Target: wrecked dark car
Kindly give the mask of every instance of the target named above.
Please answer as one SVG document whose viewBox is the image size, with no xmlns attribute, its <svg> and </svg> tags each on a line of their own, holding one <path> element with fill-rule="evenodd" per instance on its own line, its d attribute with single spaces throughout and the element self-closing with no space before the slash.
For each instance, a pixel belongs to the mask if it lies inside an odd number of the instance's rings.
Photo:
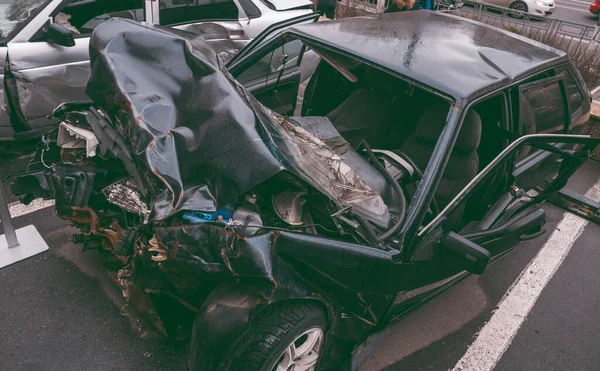
<svg viewBox="0 0 600 371">
<path fill-rule="evenodd" d="M 153 318 L 165 333 L 174 339 L 191 335 L 190 370 L 306 370 L 356 367 L 361 343 L 470 273 L 482 274 L 488 265 L 523 241 L 544 234 L 544 200 L 562 188 L 600 140 L 587 135 L 591 96 L 566 55 L 542 44 L 472 21 L 426 10 L 300 25 L 281 24 L 255 39 L 225 66 L 201 37 L 119 19 L 108 20 L 96 28 L 90 44 L 91 74 L 86 93 L 94 101 L 61 105 L 53 114 L 61 120 L 60 128 L 42 141 L 26 172 L 12 175 L 12 191 L 27 202 L 37 197 L 56 199 L 56 214 L 81 229 L 72 242 L 115 254 L 110 266 L 128 301 Z M 318 56 L 312 68 L 303 63 L 307 49 Z M 310 74 L 306 84 L 300 84 L 302 74 Z"/>
</svg>

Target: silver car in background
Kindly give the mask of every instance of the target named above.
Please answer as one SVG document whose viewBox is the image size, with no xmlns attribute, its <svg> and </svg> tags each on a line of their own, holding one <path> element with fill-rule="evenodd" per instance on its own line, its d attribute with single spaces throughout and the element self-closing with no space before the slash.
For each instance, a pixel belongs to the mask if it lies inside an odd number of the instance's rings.
<svg viewBox="0 0 600 371">
<path fill-rule="evenodd" d="M 16 0 L 11 4 L 0 4 L 0 77 L 3 88 L 0 92 L 0 148 L 8 143 L 39 137 L 57 125 L 47 117 L 61 102 L 87 100 L 85 89 L 89 74 L 89 59 L 88 48 L 91 33 L 97 25 L 112 17 L 121 17 L 143 22 L 162 25 L 203 35 L 222 56 L 226 60 L 231 57 L 243 46 L 273 23 L 305 16 L 312 13 L 312 2 L 308 0 L 49 0 Z"/>
</svg>

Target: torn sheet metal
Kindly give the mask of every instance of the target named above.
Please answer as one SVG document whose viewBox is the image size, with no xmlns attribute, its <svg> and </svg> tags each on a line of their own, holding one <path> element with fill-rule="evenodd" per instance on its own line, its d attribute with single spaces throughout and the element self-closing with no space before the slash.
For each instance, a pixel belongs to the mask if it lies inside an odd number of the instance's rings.
<svg viewBox="0 0 600 371">
<path fill-rule="evenodd" d="M 163 190 L 153 199 L 153 219 L 162 220 L 181 210 L 213 212 L 284 169 L 294 173 L 331 198 L 340 206 L 353 206 L 380 220 L 389 219 L 385 203 L 336 153 L 307 131 L 268 111 L 228 74 L 214 51 L 202 37 L 183 31 L 145 25 L 121 19 L 112 19 L 97 27 L 90 42 L 91 73 L 86 92 L 109 117 L 119 133 L 125 137 L 138 162 L 150 174 L 157 178 Z"/>
<path fill-rule="evenodd" d="M 184 32 L 144 25 L 121 19 L 110 19 L 96 29 L 90 42 L 91 75 L 86 91 L 93 101 L 107 113 L 121 135 L 125 137 L 138 163 L 161 183 L 163 191 L 154 198 L 153 219 L 162 220 L 182 210 L 215 211 L 247 190 L 257 185 L 283 169 L 281 163 L 274 157 L 261 137 L 254 112 L 240 94 L 238 86 L 222 68 L 221 63 L 214 51 L 202 37 Z"/>
<path fill-rule="evenodd" d="M 297 167 L 303 171 L 313 186 L 335 201 L 342 207 L 352 206 L 354 211 L 375 222 L 383 227 L 387 227 L 390 217 L 387 206 L 380 195 L 372 190 L 370 186 L 346 163 L 342 159 L 340 155 L 327 145 L 302 127 L 294 124 L 288 119 L 278 116 L 274 112 L 268 111 L 274 121 L 279 122 L 282 129 L 281 133 L 290 144 L 293 151 L 292 155 L 299 161 Z"/>
<path fill-rule="evenodd" d="M 125 179 L 118 182 L 114 183 L 103 189 L 103 192 L 108 201 L 124 209 L 125 210 L 142 216 L 144 225 L 148 222 L 151 212 L 146 203 L 142 199 L 132 179 Z"/>
</svg>

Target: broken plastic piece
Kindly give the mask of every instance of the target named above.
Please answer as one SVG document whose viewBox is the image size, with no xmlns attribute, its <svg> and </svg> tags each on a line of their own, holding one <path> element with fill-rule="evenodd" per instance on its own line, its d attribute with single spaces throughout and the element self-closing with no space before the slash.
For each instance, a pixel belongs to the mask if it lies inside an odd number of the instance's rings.
<svg viewBox="0 0 600 371">
<path fill-rule="evenodd" d="M 185 219 L 197 223 L 206 222 L 227 221 L 232 218 L 233 214 L 231 209 L 226 207 L 227 208 L 220 209 L 215 212 L 211 213 L 202 212 L 198 211 L 192 211 L 184 214 L 183 217 Z"/>
<path fill-rule="evenodd" d="M 64 148 L 85 148 L 87 157 L 92 157 L 96 155 L 96 147 L 98 146 L 99 142 L 92 130 L 77 127 L 65 122 L 60 122 L 57 140 L 57 146 Z"/>
</svg>

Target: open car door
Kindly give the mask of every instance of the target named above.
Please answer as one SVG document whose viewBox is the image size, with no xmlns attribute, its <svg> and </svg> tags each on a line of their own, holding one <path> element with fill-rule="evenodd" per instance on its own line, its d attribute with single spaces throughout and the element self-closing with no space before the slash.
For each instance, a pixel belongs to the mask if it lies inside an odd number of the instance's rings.
<svg viewBox="0 0 600 371">
<path fill-rule="evenodd" d="M 261 103 L 279 113 L 291 115 L 295 109 L 298 91 L 302 77 L 301 64 L 307 48 L 299 39 L 287 40 L 281 36 L 288 28 L 296 25 L 315 22 L 319 16 L 317 12 L 277 23 L 271 26 L 253 40 L 229 61 L 226 67 L 234 77 L 250 91 Z"/>
<path fill-rule="evenodd" d="M 564 187 L 569 179 L 588 158 L 590 151 L 600 143 L 600 138 L 578 135 L 533 134 L 518 138 L 503 151 L 470 182 L 436 217 L 418 232 L 415 242 L 405 253 L 405 260 L 411 263 L 412 268 L 403 284 L 391 313 L 393 317 L 433 295 L 464 275 L 465 271 L 477 274 L 483 273 L 488 263 L 506 253 L 522 241 L 536 238 L 544 233 L 545 213 L 540 204 Z M 505 186 L 496 195 L 487 210 L 476 219 L 463 222 L 458 230 L 452 227 L 453 211 L 460 210 L 461 203 L 468 202 L 474 195 L 480 203 L 477 191 L 489 187 L 489 181 L 499 170 L 503 173 Z M 528 155 L 522 157 L 525 148 Z"/>
</svg>

